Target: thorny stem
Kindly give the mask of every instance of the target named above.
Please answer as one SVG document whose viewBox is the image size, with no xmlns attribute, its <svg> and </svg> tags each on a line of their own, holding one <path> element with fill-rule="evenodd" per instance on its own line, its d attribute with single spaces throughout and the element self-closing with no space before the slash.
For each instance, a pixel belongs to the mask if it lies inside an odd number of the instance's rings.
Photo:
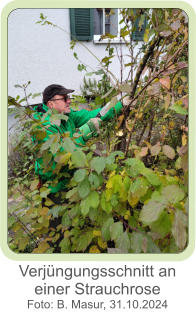
<svg viewBox="0 0 196 319">
<path fill-rule="evenodd" d="M 152 132 L 153 125 L 155 114 L 154 112 L 153 112 L 151 117 L 149 130 L 148 134 L 147 141 L 148 142 L 150 143 Z"/>
<path fill-rule="evenodd" d="M 142 138 L 147 127 L 148 124 L 147 121 L 144 125 L 143 129 L 142 129 L 139 139 L 138 137 L 137 145 L 139 146 L 141 142 Z"/>
<path fill-rule="evenodd" d="M 188 42 L 188 40 L 186 40 L 182 45 L 173 55 L 168 61 L 167 65 L 166 65 L 150 79 L 147 83 L 140 91 L 135 97 L 133 97 L 130 103 L 126 108 L 125 106 L 124 113 L 125 113 L 131 105 L 141 94 L 156 78 L 158 78 L 159 75 L 165 71 L 170 67 L 172 66 L 174 62 L 170 62 L 177 57 L 179 53 L 184 47 Z M 133 128 L 130 133 L 129 131 L 129 135 L 125 152 L 125 157 L 126 157 L 128 152 L 129 146 L 130 141 L 133 130 Z M 134 127 L 136 122 L 136 118 L 135 117 L 133 127 Z"/>
<path fill-rule="evenodd" d="M 31 238 L 36 245 L 37 245 L 41 242 L 40 241 L 35 239 L 35 238 L 31 233 L 29 229 L 27 227 L 15 213 L 14 212 L 10 215 L 14 216 L 15 219 L 21 224 L 23 229 L 29 238 L 30 236 L 30 240 Z"/>
<path fill-rule="evenodd" d="M 125 159 L 126 157 L 128 152 L 129 146 L 131 140 L 132 134 L 134 130 L 137 119 L 137 115 L 139 114 L 142 104 L 142 100 L 141 102 L 138 109 L 134 119 L 133 124 L 130 131 L 129 131 L 127 144 L 126 146 L 125 155 Z M 145 108 L 148 104 L 149 103 L 149 99 L 148 99 L 143 108 L 144 110 Z"/>
<path fill-rule="evenodd" d="M 169 60 L 168 63 L 168 65 L 165 66 L 150 79 L 138 93 L 135 97 L 132 98 L 130 104 L 124 108 L 124 113 L 131 105 L 141 94 L 155 79 L 159 77 L 160 74 L 164 72 L 170 67 L 173 65 L 173 61 L 172 63 L 171 61 L 174 59 L 184 47 L 188 42 L 189 41 L 185 41 L 182 45 Z M 169 62 L 171 62 L 170 65 Z"/>
</svg>

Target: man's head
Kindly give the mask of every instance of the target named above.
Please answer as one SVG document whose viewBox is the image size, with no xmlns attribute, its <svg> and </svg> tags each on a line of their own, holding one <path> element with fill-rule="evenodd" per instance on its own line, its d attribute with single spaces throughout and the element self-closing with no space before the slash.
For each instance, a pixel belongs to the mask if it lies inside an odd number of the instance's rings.
<svg viewBox="0 0 196 319">
<path fill-rule="evenodd" d="M 69 113 L 70 111 L 70 105 L 71 101 L 69 95 L 67 94 L 74 92 L 74 90 L 68 89 L 60 85 L 56 84 L 52 84 L 45 88 L 44 92 L 43 93 L 43 103 L 47 105 L 48 107 L 52 109 L 53 108 L 57 110 L 58 112 L 63 113 Z"/>
</svg>

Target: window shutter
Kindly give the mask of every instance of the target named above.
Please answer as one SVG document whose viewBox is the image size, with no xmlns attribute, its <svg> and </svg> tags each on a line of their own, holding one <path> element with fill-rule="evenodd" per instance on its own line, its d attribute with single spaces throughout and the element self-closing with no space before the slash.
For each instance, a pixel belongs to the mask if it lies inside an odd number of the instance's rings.
<svg viewBox="0 0 196 319">
<path fill-rule="evenodd" d="M 140 26 L 139 27 L 140 18 L 137 18 L 135 22 L 135 26 L 134 27 L 135 31 L 133 31 L 132 36 L 132 40 L 135 41 L 144 41 L 144 35 L 146 27 L 146 24 L 147 22 L 145 17 L 143 24 Z"/>
<path fill-rule="evenodd" d="M 70 9 L 70 22 L 71 38 L 72 40 L 89 41 L 93 39 L 93 9 L 79 8 L 72 9 L 74 8 Z"/>
</svg>

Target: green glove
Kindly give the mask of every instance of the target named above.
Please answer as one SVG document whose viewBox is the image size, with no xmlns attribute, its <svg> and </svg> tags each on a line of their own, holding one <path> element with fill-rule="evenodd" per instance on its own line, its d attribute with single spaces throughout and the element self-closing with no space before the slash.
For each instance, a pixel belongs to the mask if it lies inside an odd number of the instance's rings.
<svg viewBox="0 0 196 319">
<path fill-rule="evenodd" d="M 109 103 L 104 106 L 100 112 L 100 116 L 101 120 L 105 121 L 109 121 L 111 119 L 115 117 L 115 115 L 119 115 L 121 113 L 122 109 L 123 106 L 121 102 L 119 101 L 114 107 L 110 108 Z"/>
<path fill-rule="evenodd" d="M 99 127 L 101 122 L 102 122 L 100 118 L 92 118 L 85 124 L 79 128 L 80 133 L 81 133 L 84 140 L 85 141 L 89 140 L 91 137 L 95 137 L 99 135 L 100 132 Z"/>
</svg>

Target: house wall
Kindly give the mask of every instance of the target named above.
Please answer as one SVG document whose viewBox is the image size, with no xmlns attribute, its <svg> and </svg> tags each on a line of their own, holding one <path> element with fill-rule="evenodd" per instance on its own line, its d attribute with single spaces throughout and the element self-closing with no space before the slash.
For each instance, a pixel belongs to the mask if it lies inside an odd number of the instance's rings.
<svg viewBox="0 0 196 319">
<path fill-rule="evenodd" d="M 73 52 L 70 48 L 70 32 L 69 9 L 16 9 L 10 13 L 8 21 L 8 94 L 15 97 L 19 94 L 23 98 L 23 93 L 21 89 L 13 87 L 16 84 L 22 84 L 31 81 L 31 85 L 28 89 L 28 93 L 35 93 L 42 92 L 45 87 L 53 83 L 57 83 L 74 89 L 76 94 L 80 94 L 80 85 L 82 85 L 85 72 L 79 72 L 77 69 L 78 61 L 73 57 Z M 99 66 L 98 60 L 77 42 L 75 51 L 82 62 L 88 64 L 92 69 L 97 70 Z M 106 44 L 96 44 L 92 42 L 84 42 L 87 47 L 99 58 L 103 58 L 105 55 Z M 54 27 L 46 25 L 42 26 L 36 23 L 39 19 L 40 13 L 47 17 L 48 20 L 68 31 L 66 33 Z M 115 57 L 111 69 L 120 80 L 120 69 L 119 58 Z M 29 101 L 29 103 L 36 103 L 41 102 L 41 96 Z M 122 46 L 124 55 L 129 54 L 124 44 Z M 120 44 L 117 44 L 116 47 L 119 53 Z M 130 58 L 126 57 L 128 63 Z M 88 72 L 92 71 L 89 67 Z"/>
</svg>

